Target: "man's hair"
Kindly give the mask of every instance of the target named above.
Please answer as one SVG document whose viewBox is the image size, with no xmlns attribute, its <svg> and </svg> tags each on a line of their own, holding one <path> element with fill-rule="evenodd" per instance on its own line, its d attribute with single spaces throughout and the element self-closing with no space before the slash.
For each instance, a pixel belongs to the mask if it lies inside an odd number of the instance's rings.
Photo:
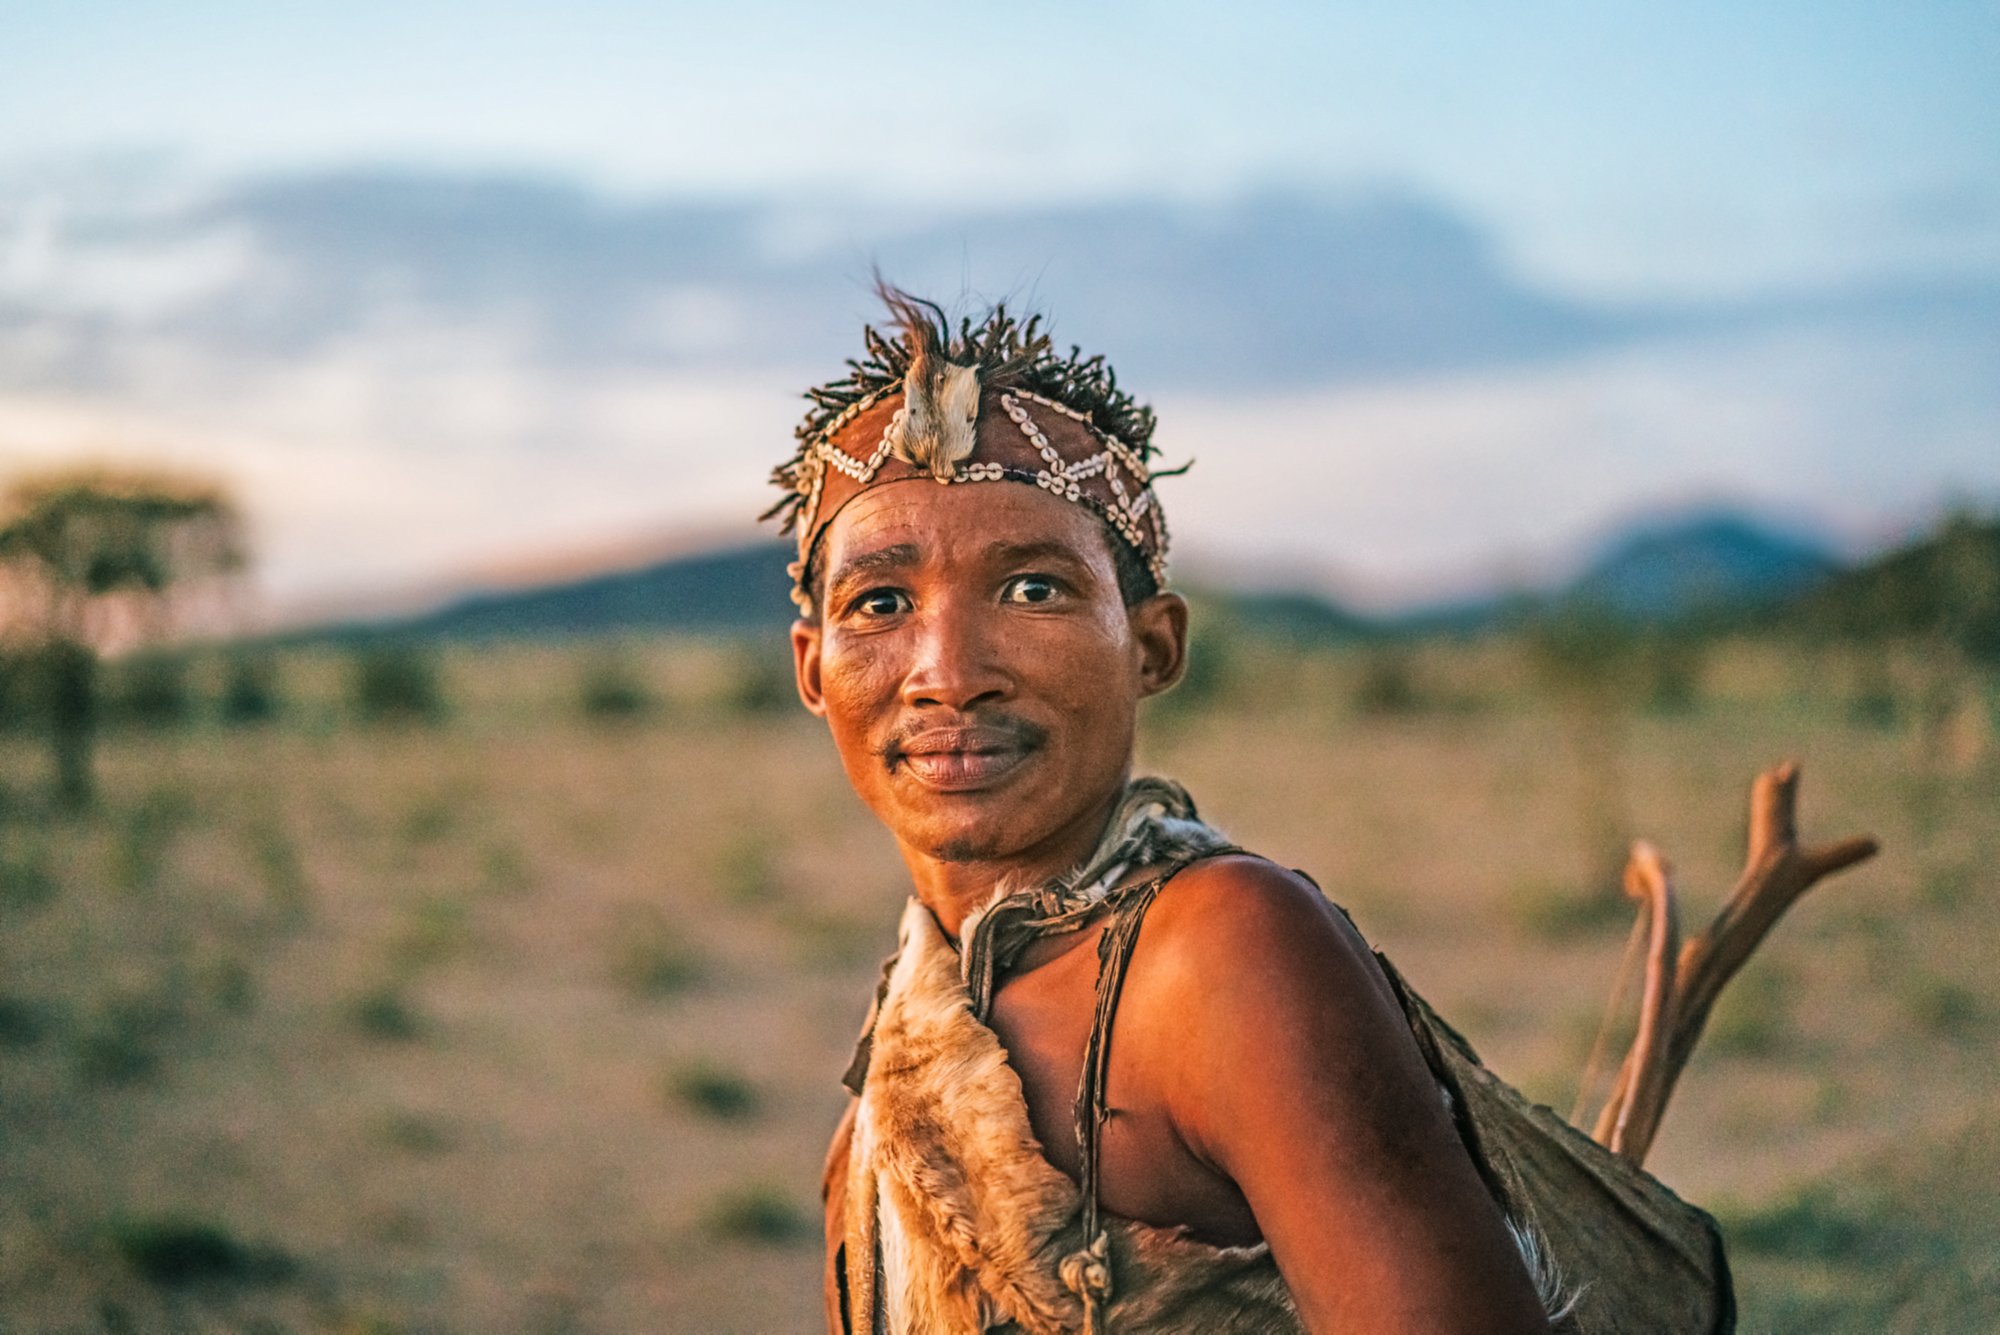
<svg viewBox="0 0 2000 1335">
<path fill-rule="evenodd" d="M 876 289 L 902 336 L 886 336 L 872 325 L 863 326 L 864 358 L 848 360 L 846 376 L 805 391 L 812 406 L 795 431 L 796 452 L 773 470 L 772 480 L 787 493 L 761 517 L 781 519 L 781 532 L 790 533 L 799 521 L 805 498 L 798 485 L 814 444 L 856 405 L 890 392 L 908 373 L 920 330 L 953 363 L 977 368 L 981 385 L 1018 388 L 1059 403 L 1082 416 L 1094 430 L 1115 438 L 1147 465 L 1158 455 L 1151 441 L 1156 422 L 1152 409 L 1118 386 L 1116 375 L 1102 355 L 1085 356 L 1074 344 L 1066 357 L 1057 355 L 1039 313 L 1020 321 L 998 302 L 978 320 L 961 318 L 955 333 L 941 307 L 878 280 Z M 1160 586 L 1148 562 L 1102 515 L 1098 516 L 1114 560 L 1121 597 L 1129 608 L 1158 592 Z M 824 564 L 813 551 L 798 583 L 812 593 L 812 615 L 823 610 Z"/>
</svg>

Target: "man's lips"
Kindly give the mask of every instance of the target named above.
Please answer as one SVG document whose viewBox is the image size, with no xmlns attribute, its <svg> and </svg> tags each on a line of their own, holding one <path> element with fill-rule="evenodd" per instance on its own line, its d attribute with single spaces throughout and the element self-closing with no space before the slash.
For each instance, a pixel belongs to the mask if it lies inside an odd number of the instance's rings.
<svg viewBox="0 0 2000 1335">
<path fill-rule="evenodd" d="M 928 728 L 900 736 L 891 743 L 886 754 L 891 769 L 901 768 L 923 785 L 941 791 L 971 791 L 990 785 L 1024 762 L 1036 745 L 1036 729 L 969 725 Z"/>
</svg>

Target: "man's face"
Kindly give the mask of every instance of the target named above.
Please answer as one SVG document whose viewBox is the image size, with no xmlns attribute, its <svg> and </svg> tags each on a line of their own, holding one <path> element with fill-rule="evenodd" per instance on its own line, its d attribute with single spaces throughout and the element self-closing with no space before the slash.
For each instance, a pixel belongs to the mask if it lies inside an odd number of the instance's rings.
<svg viewBox="0 0 2000 1335">
<path fill-rule="evenodd" d="M 1033 860 L 1087 848 L 1130 767 L 1137 701 L 1172 684 L 1183 666 L 1186 608 L 1176 595 L 1162 593 L 1128 610 L 1120 596 L 1107 531 L 1086 509 L 1024 484 L 941 485 L 911 480 L 864 492 L 842 508 L 820 541 L 825 578 L 819 623 L 799 622 L 793 633 L 799 689 L 808 708 L 825 718 L 854 789 L 907 849 L 941 861 Z"/>
</svg>

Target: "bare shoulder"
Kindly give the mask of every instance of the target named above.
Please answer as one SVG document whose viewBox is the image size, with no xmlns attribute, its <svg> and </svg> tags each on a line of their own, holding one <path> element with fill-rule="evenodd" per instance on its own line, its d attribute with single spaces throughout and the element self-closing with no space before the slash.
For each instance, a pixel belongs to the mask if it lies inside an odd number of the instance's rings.
<svg viewBox="0 0 2000 1335">
<path fill-rule="evenodd" d="M 1259 857 L 1236 854 L 1199 861 L 1170 880 L 1149 912 L 1141 937 L 1148 970 L 1198 988 L 1210 1003 L 1228 1006 L 1229 999 L 1275 986 L 1281 991 L 1302 987 L 1335 999 L 1357 988 L 1373 998 L 1394 1001 L 1369 947 L 1344 914 L 1306 876 Z"/>
<path fill-rule="evenodd" d="M 1365 942 L 1340 911 L 1306 877 L 1256 857 L 1230 856 L 1203 861 L 1174 877 L 1160 893 L 1141 930 L 1127 985 L 1134 1038 L 1172 1120 L 1198 1155 L 1231 1171 L 1241 1168 L 1241 1146 L 1229 1143 L 1255 1126 L 1270 1134 L 1342 1137 L 1367 1124 L 1405 1124 L 1418 1104 L 1436 1103 L 1434 1087 L 1389 984 Z"/>
</svg>

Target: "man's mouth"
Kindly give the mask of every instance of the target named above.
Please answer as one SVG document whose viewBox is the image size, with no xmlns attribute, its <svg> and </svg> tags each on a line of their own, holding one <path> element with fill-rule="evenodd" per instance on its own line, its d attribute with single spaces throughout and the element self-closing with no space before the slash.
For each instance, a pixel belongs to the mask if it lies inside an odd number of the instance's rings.
<svg viewBox="0 0 2000 1335">
<path fill-rule="evenodd" d="M 973 791 L 993 785 L 1023 763 L 1041 741 L 1041 730 L 1020 722 L 1002 726 L 987 724 L 927 728 L 898 735 L 884 750 L 891 771 L 900 768 L 926 787 L 945 792 Z"/>
</svg>

